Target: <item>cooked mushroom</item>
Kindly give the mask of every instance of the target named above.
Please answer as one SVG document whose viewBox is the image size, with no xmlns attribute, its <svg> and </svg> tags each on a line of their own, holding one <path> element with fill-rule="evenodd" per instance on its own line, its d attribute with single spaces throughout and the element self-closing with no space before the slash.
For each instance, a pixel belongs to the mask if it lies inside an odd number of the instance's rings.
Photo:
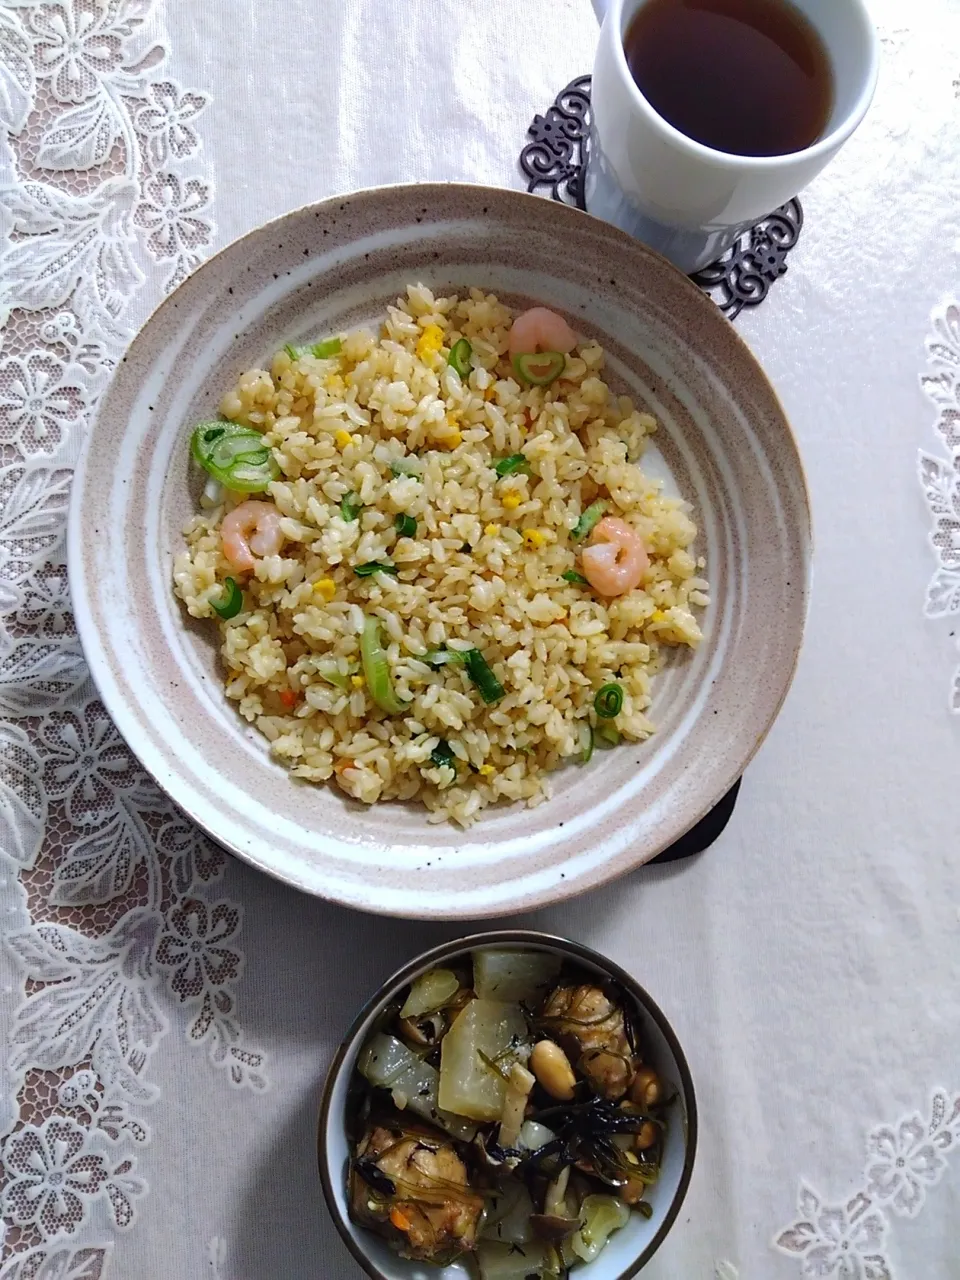
<svg viewBox="0 0 960 1280">
<path fill-rule="evenodd" d="M 571 1235 L 581 1227 L 580 1219 L 576 1217 L 571 1218 L 558 1215 L 537 1214 L 530 1217 L 530 1224 L 537 1237 L 551 1243 L 559 1243 Z"/>
<path fill-rule="evenodd" d="M 434 1048 L 439 1044 L 447 1028 L 447 1022 L 441 1011 L 423 1015 L 399 1019 L 398 1029 L 405 1042 L 419 1048 Z"/>
<path fill-rule="evenodd" d="M 465 1166 L 446 1136 L 425 1126 L 411 1125 L 397 1117 L 396 1124 L 370 1126 L 358 1145 L 351 1172 L 350 1194 L 353 1219 L 387 1238 L 403 1257 L 444 1265 L 475 1248 L 478 1225 L 484 1202 L 480 1195 L 470 1190 Z"/>
<path fill-rule="evenodd" d="M 584 984 L 576 987 L 562 986 L 555 989 L 547 999 L 539 1021 L 558 1041 L 579 1070 L 601 1097 L 611 1100 L 621 1099 L 630 1087 L 634 1073 L 633 1056 L 627 1033 L 623 1008 L 600 986 Z"/>
</svg>

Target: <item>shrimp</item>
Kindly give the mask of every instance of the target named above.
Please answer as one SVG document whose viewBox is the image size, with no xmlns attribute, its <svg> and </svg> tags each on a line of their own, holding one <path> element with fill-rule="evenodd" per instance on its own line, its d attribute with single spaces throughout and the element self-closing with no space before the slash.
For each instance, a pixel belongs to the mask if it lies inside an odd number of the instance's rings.
<svg viewBox="0 0 960 1280">
<path fill-rule="evenodd" d="M 613 597 L 627 593 L 639 585 L 649 566 L 649 558 L 645 546 L 635 530 L 621 520 L 605 516 L 594 529 L 592 543 L 583 550 L 581 557 L 583 572 L 591 586 L 602 596 Z"/>
<path fill-rule="evenodd" d="M 540 351 L 555 351 L 567 353 L 577 345 L 577 336 L 562 316 L 544 307 L 535 307 L 520 314 L 514 321 L 509 334 L 509 353 L 511 358 L 523 354 L 530 354 Z"/>
<path fill-rule="evenodd" d="M 281 514 L 273 503 L 249 500 L 242 503 L 227 514 L 221 523 L 221 537 L 223 553 L 233 568 L 239 572 L 252 571 L 255 566 L 255 558 L 278 554 L 284 541 L 280 528 Z"/>
</svg>

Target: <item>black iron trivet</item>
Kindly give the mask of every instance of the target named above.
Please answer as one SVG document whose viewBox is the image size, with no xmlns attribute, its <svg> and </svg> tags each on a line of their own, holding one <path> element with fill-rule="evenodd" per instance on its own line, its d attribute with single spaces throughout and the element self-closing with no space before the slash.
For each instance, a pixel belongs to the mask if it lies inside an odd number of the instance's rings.
<svg viewBox="0 0 960 1280">
<path fill-rule="evenodd" d="M 591 76 L 577 77 L 561 91 L 545 115 L 536 115 L 527 132 L 531 140 L 521 149 L 519 162 L 531 192 L 547 192 L 557 201 L 585 209 L 583 178 L 589 147 Z M 772 286 L 788 269 L 787 256 L 798 240 L 803 226 L 803 212 L 799 199 L 793 199 L 752 228 L 720 260 L 690 277 L 710 295 L 729 319 L 735 320 L 743 308 L 761 304 Z"/>
</svg>

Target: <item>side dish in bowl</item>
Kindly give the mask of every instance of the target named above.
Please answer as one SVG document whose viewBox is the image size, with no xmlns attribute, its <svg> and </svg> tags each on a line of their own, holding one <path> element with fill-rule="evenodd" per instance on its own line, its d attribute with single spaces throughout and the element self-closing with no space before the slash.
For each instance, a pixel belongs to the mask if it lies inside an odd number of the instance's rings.
<svg viewBox="0 0 960 1280">
<path fill-rule="evenodd" d="M 320 1135 L 321 1166 L 328 1203 L 343 1234 L 372 1277 L 415 1277 L 425 1263 L 449 1276 L 478 1275 L 483 1280 L 558 1280 L 561 1276 L 632 1275 L 658 1245 L 678 1209 L 689 1177 L 695 1142 L 695 1106 L 687 1066 L 663 1017 L 634 981 L 594 954 L 562 940 L 520 933 L 484 936 L 443 947 L 391 981 L 363 1014 L 328 1077 Z"/>
</svg>

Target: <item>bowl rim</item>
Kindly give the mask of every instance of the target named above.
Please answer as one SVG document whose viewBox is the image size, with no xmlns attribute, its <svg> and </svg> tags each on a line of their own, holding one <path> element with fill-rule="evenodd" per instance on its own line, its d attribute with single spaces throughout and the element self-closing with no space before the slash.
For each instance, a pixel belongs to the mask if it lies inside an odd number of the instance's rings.
<svg viewBox="0 0 960 1280">
<path fill-rule="evenodd" d="M 672 842 L 683 838 L 703 820 L 750 766 L 778 720 L 795 681 L 809 623 L 812 600 L 815 547 L 811 488 L 800 444 L 780 396 L 756 354 L 732 324 L 726 324 L 730 340 L 748 362 L 776 410 L 783 429 L 802 507 L 803 579 L 803 611 L 792 652 L 780 678 L 780 692 L 761 731 L 743 750 L 741 763 L 729 760 L 721 784 L 695 804 L 690 800 L 686 822 L 645 859 L 633 857 L 618 867 L 604 861 L 593 879 L 574 878 L 559 881 L 529 897 L 516 909 L 497 903 L 424 910 L 412 904 L 383 905 L 347 897 L 329 887 L 290 874 L 251 848 L 223 835 L 211 818 L 182 796 L 183 787 L 140 754 L 127 703 L 110 672 L 103 639 L 89 615 L 90 590 L 79 549 L 85 537 L 81 514 L 89 472 L 94 466 L 93 441 L 108 395 L 101 396 L 74 469 L 66 526 L 67 568 L 70 597 L 74 604 L 76 630 L 90 678 L 110 716 L 143 769 L 182 813 L 217 845 L 250 866 L 310 896 L 374 914 L 414 920 L 479 920 L 574 900 L 596 888 L 615 882 L 654 860 Z M 178 288 L 157 302 L 131 339 L 120 365 L 141 344 L 158 315 L 172 307 L 183 285 L 208 271 L 223 255 L 305 213 L 346 208 L 351 202 L 393 194 L 416 193 L 419 200 L 454 189 L 476 196 L 518 199 L 528 203 L 544 199 L 530 192 L 470 181 L 391 182 L 355 188 L 290 208 L 236 236 L 201 263 Z M 699 286 L 660 253 L 616 227 L 571 206 L 550 204 L 563 216 L 600 222 L 607 233 L 628 242 L 635 251 L 659 263 L 698 306 L 717 308 Z"/>
<path fill-rule="evenodd" d="M 321 1097 L 317 1136 L 319 1173 L 326 1207 L 343 1242 L 371 1280 L 393 1280 L 364 1253 L 337 1204 L 325 1137 L 330 1125 L 334 1089 L 342 1073 L 346 1059 L 366 1021 L 383 1004 L 390 989 L 410 980 L 426 966 L 483 946 L 509 945 L 554 948 L 607 972 L 637 1000 L 644 1012 L 652 1018 L 673 1054 L 682 1087 L 685 1113 L 684 1162 L 676 1192 L 653 1239 L 629 1267 L 611 1280 L 631 1280 L 654 1256 L 675 1222 L 687 1194 L 694 1167 L 698 1138 L 698 1112 L 692 1076 L 679 1040 L 664 1013 L 642 985 L 616 962 L 580 942 L 535 930 L 507 929 L 473 934 L 435 946 L 413 958 L 384 981 L 359 1012 L 338 1047 L 325 1076 Z"/>
</svg>

